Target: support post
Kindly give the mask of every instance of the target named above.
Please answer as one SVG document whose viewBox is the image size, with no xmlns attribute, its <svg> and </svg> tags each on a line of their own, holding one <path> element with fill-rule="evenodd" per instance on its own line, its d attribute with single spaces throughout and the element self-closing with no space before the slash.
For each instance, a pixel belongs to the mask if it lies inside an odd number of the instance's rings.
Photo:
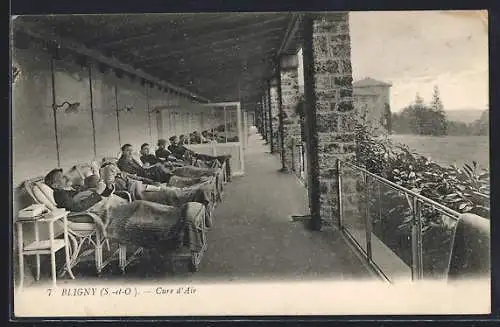
<svg viewBox="0 0 500 327">
<path fill-rule="evenodd" d="M 268 141 L 270 144 L 270 152 L 274 154 L 274 150 L 273 131 L 272 117 L 271 100 L 271 83 L 269 79 L 267 83 L 268 85 L 267 96 L 268 126 L 269 133 L 268 137 Z"/>
<path fill-rule="evenodd" d="M 55 79 L 55 65 L 54 60 L 56 60 L 52 57 L 50 61 L 51 77 L 51 84 L 52 98 L 53 120 L 54 124 L 55 140 L 57 159 L 57 164 L 59 168 L 61 164 L 60 157 L 60 148 L 58 136 L 57 110 L 56 104 L 57 98 L 56 100 Z"/>
<path fill-rule="evenodd" d="M 307 139 L 308 169 L 307 173 L 310 179 L 308 183 L 309 204 L 311 217 L 311 222 L 310 227 L 314 230 L 321 230 L 322 224 L 320 213 L 319 169 L 318 158 L 318 145 L 316 119 L 316 97 L 314 87 L 314 68 L 313 45 L 313 19 L 311 15 L 306 14 L 303 21 L 303 49 L 304 67 L 305 111 L 305 120 Z"/>
<path fill-rule="evenodd" d="M 278 128 L 280 147 L 280 152 L 281 162 L 282 166 L 280 170 L 282 172 L 287 172 L 287 168 L 285 163 L 284 130 L 284 123 L 283 118 L 284 114 L 282 102 L 281 71 L 281 67 L 280 58 L 278 58 L 276 62 L 276 83 L 277 95 L 278 117 Z"/>
<path fill-rule="evenodd" d="M 97 155 L 96 132 L 95 127 L 94 108 L 92 78 L 92 73 L 91 64 L 89 61 L 87 64 L 88 69 L 89 85 L 90 106 L 91 120 L 92 128 L 93 144 L 93 148 L 94 158 L 98 157 L 97 156 Z"/>
</svg>

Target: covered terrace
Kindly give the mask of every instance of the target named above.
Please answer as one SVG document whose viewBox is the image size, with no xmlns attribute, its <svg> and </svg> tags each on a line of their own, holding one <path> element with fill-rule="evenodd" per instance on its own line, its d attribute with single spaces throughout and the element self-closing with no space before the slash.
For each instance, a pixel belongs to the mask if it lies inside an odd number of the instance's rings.
<svg viewBox="0 0 500 327">
<path fill-rule="evenodd" d="M 210 245 L 198 276 L 228 278 L 292 276 L 296 278 L 321 277 L 338 279 L 373 278 L 372 269 L 357 254 L 341 232 L 341 218 L 359 216 L 359 199 L 355 176 L 346 174 L 340 184 L 338 160 L 351 159 L 356 152 L 348 12 L 312 14 L 284 13 L 215 13 L 21 16 L 13 20 L 13 44 L 12 63 L 16 73 L 13 85 L 13 185 L 18 188 L 27 179 L 44 174 L 54 167 L 69 168 L 75 164 L 117 155 L 123 144 L 130 143 L 137 149 L 146 142 L 154 146 L 159 139 L 224 127 L 225 139 L 213 148 L 195 144 L 187 145 L 200 152 L 231 154 L 234 179 L 227 187 L 224 202 L 215 210 L 216 224 L 208 234 Z M 20 187 L 14 202 L 14 213 L 28 204 Z M 149 268 L 147 261 L 138 273 L 142 278 Z M 384 257 L 390 250 L 381 245 L 378 253 Z M 401 264 L 385 260 L 388 266 Z M 370 230 L 360 232 L 370 238 Z M 359 219 L 353 225 L 364 223 Z"/>
</svg>

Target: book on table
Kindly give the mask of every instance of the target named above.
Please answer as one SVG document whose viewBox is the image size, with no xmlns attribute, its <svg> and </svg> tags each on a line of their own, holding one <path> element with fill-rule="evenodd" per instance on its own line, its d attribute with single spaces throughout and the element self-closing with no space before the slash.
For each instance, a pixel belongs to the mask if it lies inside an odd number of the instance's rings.
<svg viewBox="0 0 500 327">
<path fill-rule="evenodd" d="M 23 209 L 18 212 L 18 219 L 21 220 L 33 220 L 41 218 L 44 214 L 48 212 L 48 210 L 46 206 L 42 204 L 33 204 Z"/>
</svg>

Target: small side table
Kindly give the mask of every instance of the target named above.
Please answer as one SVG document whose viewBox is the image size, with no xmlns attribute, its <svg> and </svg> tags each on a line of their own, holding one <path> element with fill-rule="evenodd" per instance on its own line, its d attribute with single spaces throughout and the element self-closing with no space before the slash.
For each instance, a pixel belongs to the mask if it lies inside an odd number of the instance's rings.
<svg viewBox="0 0 500 327">
<path fill-rule="evenodd" d="M 75 278 L 71 270 L 69 247 L 68 230 L 67 216 L 69 212 L 64 209 L 58 209 L 45 214 L 41 217 L 36 219 L 18 219 L 16 222 L 18 238 L 19 265 L 20 277 L 19 289 L 23 288 L 24 274 L 24 256 L 32 255 L 36 255 L 36 280 L 40 280 L 40 255 L 45 254 L 50 254 L 51 258 L 51 267 L 52 281 L 54 288 L 56 285 L 56 270 L 55 253 L 61 249 L 65 248 L 66 265 L 65 269 L 67 270 L 71 278 Z M 23 225 L 29 223 L 34 223 L 35 241 L 25 245 L 23 239 Z M 49 228 L 49 240 L 39 240 L 39 224 L 48 222 Z M 63 221 L 64 239 L 55 239 L 54 227 L 54 223 L 61 220 Z"/>
</svg>

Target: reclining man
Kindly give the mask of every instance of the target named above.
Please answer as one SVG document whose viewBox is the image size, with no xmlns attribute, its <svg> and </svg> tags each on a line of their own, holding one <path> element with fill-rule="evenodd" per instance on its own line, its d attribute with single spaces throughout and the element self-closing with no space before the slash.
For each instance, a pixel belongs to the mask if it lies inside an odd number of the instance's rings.
<svg viewBox="0 0 500 327">
<path fill-rule="evenodd" d="M 88 176 L 85 180 L 86 189 L 76 190 L 70 186 L 61 169 L 53 169 L 45 177 L 45 183 L 54 190 L 54 197 L 57 207 L 67 209 L 74 212 L 86 211 L 95 215 L 83 215 L 71 218 L 71 222 L 82 223 L 95 223 L 105 238 L 109 237 L 124 242 L 128 242 L 142 246 L 148 246 L 152 248 L 157 248 L 166 241 L 178 243 L 173 245 L 174 249 L 184 245 L 199 251 L 200 245 L 198 241 L 200 238 L 195 236 L 183 237 L 172 236 L 177 231 L 192 227 L 195 234 L 204 220 L 203 204 L 183 201 L 179 207 L 171 206 L 142 200 L 129 202 L 113 194 L 113 190 L 106 186 L 97 175 Z M 134 233 L 129 233 L 128 229 L 132 229 Z M 162 217 L 159 222 L 157 217 Z"/>
<path fill-rule="evenodd" d="M 146 166 L 151 166 L 157 164 L 161 160 L 152 154 L 150 152 L 149 143 L 145 143 L 141 145 L 140 154 L 141 154 L 140 159 L 142 163 Z"/>
<path fill-rule="evenodd" d="M 112 207 L 128 203 L 127 201 L 117 196 L 113 195 L 114 189 L 107 187 L 104 183 L 100 182 L 98 177 L 95 175 L 90 176 L 85 179 L 85 185 L 78 187 L 78 189 L 72 187 L 68 180 L 65 176 L 62 169 L 52 169 L 45 177 L 44 181 L 46 185 L 53 189 L 54 200 L 58 208 L 64 208 L 72 212 L 87 212 L 95 214 L 99 217 L 96 221 L 92 216 L 84 215 L 71 217 L 71 221 L 77 223 L 94 223 L 98 225 L 98 228 L 104 231 L 109 221 L 106 212 Z"/>
<path fill-rule="evenodd" d="M 160 162 L 165 164 L 168 167 L 176 166 L 180 166 L 184 165 L 182 160 L 175 157 L 166 147 L 166 141 L 163 139 L 159 139 L 157 144 L 158 148 L 155 152 L 156 159 Z"/>
<path fill-rule="evenodd" d="M 179 159 L 183 159 L 183 158 L 185 154 L 188 149 L 182 144 L 184 144 L 182 140 L 180 142 L 177 137 L 178 136 L 173 136 L 169 138 L 170 143 L 171 143 L 168 147 L 168 149 L 172 154 L 175 158 Z"/>
<path fill-rule="evenodd" d="M 153 180 L 157 182 L 164 183 L 168 182 L 171 176 L 170 170 L 165 167 L 160 163 L 157 163 L 147 168 L 144 167 L 133 158 L 132 154 L 133 150 L 132 145 L 126 144 L 121 147 L 122 154 L 117 163 L 118 167 L 123 171 L 140 177 L 144 177 Z"/>
<path fill-rule="evenodd" d="M 104 182 L 109 189 L 116 189 L 116 191 L 125 191 L 129 193 L 133 201 L 138 200 L 143 200 L 171 205 L 179 205 L 186 202 L 199 202 L 206 205 L 211 201 L 210 193 L 211 189 L 206 187 L 209 185 L 203 182 L 208 180 L 203 178 L 202 174 L 198 173 L 200 176 L 193 178 L 183 178 L 185 180 L 189 179 L 194 181 L 181 188 L 174 186 L 151 184 L 135 179 L 127 174 L 122 173 L 115 164 L 107 163 L 100 169 L 100 174 Z M 172 179 L 179 178 L 183 179 L 182 177 L 173 176 Z M 181 171 L 180 174 L 188 172 Z"/>
</svg>

